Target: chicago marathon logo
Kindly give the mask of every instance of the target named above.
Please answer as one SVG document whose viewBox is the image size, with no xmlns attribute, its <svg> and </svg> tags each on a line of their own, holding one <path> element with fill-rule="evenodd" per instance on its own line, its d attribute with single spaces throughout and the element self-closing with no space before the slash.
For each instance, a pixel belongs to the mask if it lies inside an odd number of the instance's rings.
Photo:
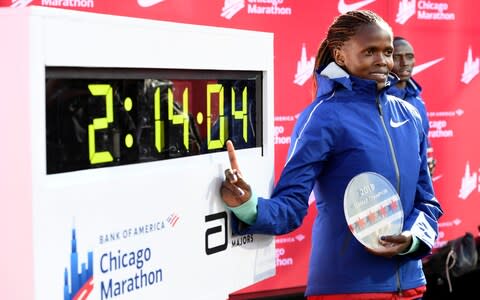
<svg viewBox="0 0 480 300">
<path fill-rule="evenodd" d="M 417 0 L 400 0 L 399 2 L 397 15 L 396 16 L 396 22 L 403 25 L 412 17 L 416 15 L 418 20 L 445 21 L 454 21 L 456 16 L 455 17 L 455 13 L 448 11 L 449 7 L 448 3 L 444 2 L 440 2 L 425 0 L 415 1 Z"/>
<path fill-rule="evenodd" d="M 292 15 L 292 8 L 284 4 L 285 0 L 225 0 L 222 9 L 220 16 L 229 20 L 244 8 L 247 7 L 247 14 L 252 15 Z"/>
<path fill-rule="evenodd" d="M 300 59 L 297 62 L 297 68 L 296 73 L 294 77 L 294 81 L 293 82 L 298 85 L 303 86 L 306 81 L 312 77 L 312 74 L 314 69 L 315 61 L 315 57 L 311 56 L 310 58 L 307 58 L 307 53 L 305 44 L 302 45 L 302 46 Z"/>
<path fill-rule="evenodd" d="M 82 300 L 87 299 L 93 289 L 93 251 L 87 251 L 87 262 L 83 262 L 80 269 L 79 266 L 79 257 L 77 250 L 76 230 L 73 227 L 72 232 L 71 248 L 70 259 L 70 270 L 65 267 L 64 276 L 64 300 Z"/>
</svg>

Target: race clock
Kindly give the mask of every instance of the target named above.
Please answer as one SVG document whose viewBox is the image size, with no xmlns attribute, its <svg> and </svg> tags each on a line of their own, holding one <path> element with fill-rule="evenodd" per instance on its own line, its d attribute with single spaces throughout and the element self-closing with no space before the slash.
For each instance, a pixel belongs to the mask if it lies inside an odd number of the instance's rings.
<svg viewBox="0 0 480 300">
<path fill-rule="evenodd" d="M 47 174 L 101 167 L 114 166 L 212 153 L 225 150 L 225 142 L 228 138 L 233 141 L 238 149 L 262 147 L 261 107 L 262 99 L 262 73 L 249 71 L 166 70 L 81 68 L 46 68 L 46 106 Z"/>
<path fill-rule="evenodd" d="M 260 235 L 232 236 L 230 213 L 220 198 L 219 189 L 229 162 L 225 147 L 226 140 L 234 141 L 243 172 L 259 195 L 269 196 L 274 181 L 273 108 L 273 37 L 270 33 L 154 21 L 38 7 L 0 9 L 0 27 L 11 29 L 0 31 L 2 46 L 0 80 L 2 87 L 0 126 L 3 130 L 0 163 L 2 199 L 8 199 L 8 208 L 0 211 L 1 226 L 9 232 L 3 236 L 4 249 L 0 261 L 8 276 L 4 298 L 69 300 L 74 299 L 227 299 L 228 294 L 275 274 L 275 250 L 273 237 Z"/>
</svg>

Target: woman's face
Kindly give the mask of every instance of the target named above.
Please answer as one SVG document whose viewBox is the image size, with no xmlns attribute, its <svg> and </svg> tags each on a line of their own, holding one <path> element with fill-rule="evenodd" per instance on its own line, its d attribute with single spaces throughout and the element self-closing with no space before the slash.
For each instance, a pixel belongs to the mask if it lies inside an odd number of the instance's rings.
<svg viewBox="0 0 480 300">
<path fill-rule="evenodd" d="M 334 50 L 334 56 L 336 63 L 343 67 L 350 74 L 360 78 L 373 80 L 377 82 L 377 90 L 381 89 L 385 86 L 389 73 L 393 67 L 393 47 L 391 31 L 377 24 L 371 24 L 361 27 L 353 37 L 347 41 L 339 48 Z"/>
</svg>

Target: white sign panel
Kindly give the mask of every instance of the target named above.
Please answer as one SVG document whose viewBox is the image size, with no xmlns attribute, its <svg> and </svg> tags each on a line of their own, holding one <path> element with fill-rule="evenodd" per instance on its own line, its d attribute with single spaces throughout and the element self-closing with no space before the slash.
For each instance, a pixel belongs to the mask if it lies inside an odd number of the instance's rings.
<svg viewBox="0 0 480 300">
<path fill-rule="evenodd" d="M 18 139 L 9 139 L 12 147 L 30 148 L 29 156 L 20 173 L 13 162 L 25 157 L 1 158 L 6 167 L 1 173 L 12 173 L 12 182 L 26 188 L 21 192 L 11 188 L 6 194 L 19 200 L 13 204 L 16 219 L 31 222 L 31 234 L 13 237 L 9 242 L 32 246 L 33 265 L 20 270 L 33 275 L 32 286 L 26 285 L 35 299 L 228 299 L 228 294 L 275 274 L 274 238 L 270 236 L 255 235 L 231 236 L 231 217 L 219 197 L 219 188 L 229 162 L 224 146 L 227 139 L 235 140 L 243 172 L 259 195 L 269 195 L 273 182 L 273 35 L 266 33 L 181 24 L 32 7 L 23 9 L 1 10 L 2 25 L 24 24 L 15 37 L 3 35 L 4 39 L 12 38 L 12 44 L 28 45 L 4 62 L 5 68 L 0 80 L 11 83 L 4 94 L 10 95 L 19 89 L 27 90 L 15 99 L 1 99 L 3 107 L 17 103 L 28 126 L 19 127 Z M 9 116 L 0 122 L 1 127 L 12 126 L 15 117 Z M 15 70 L 15 64 L 23 64 L 25 69 Z"/>
</svg>

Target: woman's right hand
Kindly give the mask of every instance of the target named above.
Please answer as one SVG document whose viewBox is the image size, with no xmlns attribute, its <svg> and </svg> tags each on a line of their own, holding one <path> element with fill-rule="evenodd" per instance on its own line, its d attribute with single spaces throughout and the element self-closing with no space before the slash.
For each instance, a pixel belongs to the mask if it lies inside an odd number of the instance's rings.
<svg viewBox="0 0 480 300">
<path fill-rule="evenodd" d="M 221 192 L 221 196 L 226 205 L 230 207 L 235 207 L 240 205 L 244 203 L 250 199 L 252 193 L 250 187 L 244 180 L 239 168 L 233 143 L 230 140 L 226 142 L 227 150 L 231 168 L 225 170 L 225 179 L 222 184 L 220 192 Z"/>
</svg>

